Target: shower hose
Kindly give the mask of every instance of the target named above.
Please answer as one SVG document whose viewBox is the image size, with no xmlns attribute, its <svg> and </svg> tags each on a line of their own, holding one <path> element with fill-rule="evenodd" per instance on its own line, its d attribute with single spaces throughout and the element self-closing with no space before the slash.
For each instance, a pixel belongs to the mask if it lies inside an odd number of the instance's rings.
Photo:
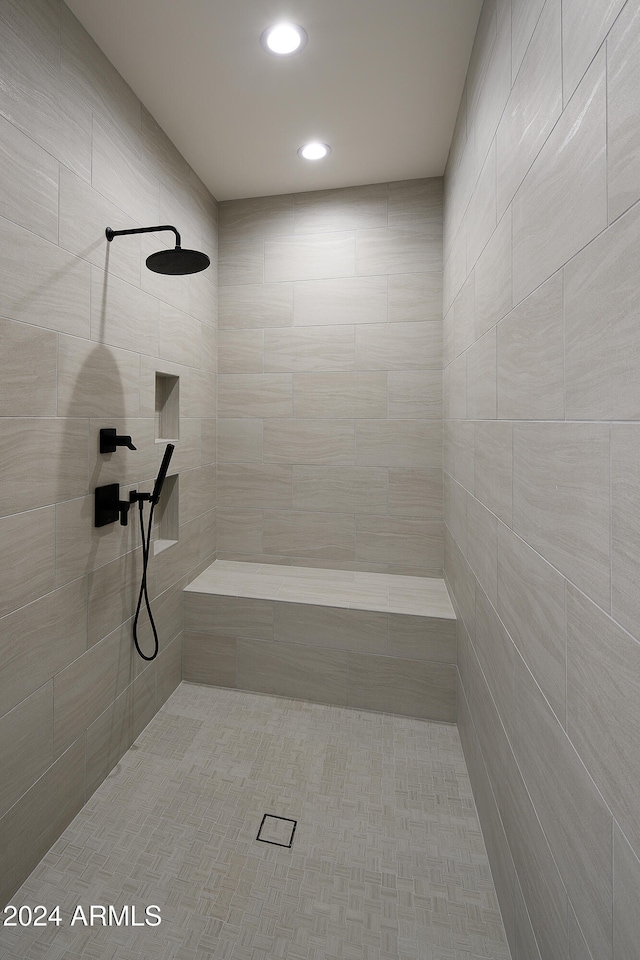
<svg viewBox="0 0 640 960">
<path fill-rule="evenodd" d="M 138 499 L 140 528 L 142 544 L 143 567 L 141 583 L 133 625 L 133 635 L 135 647 L 139 655 L 146 661 L 152 661 L 157 657 L 159 646 L 158 634 L 152 612 L 147 584 L 147 577 L 153 518 L 155 503 L 152 498 L 147 530 L 145 534 L 143 507 L 144 499 Z M 154 652 L 150 655 L 145 654 L 140 647 L 138 639 L 138 624 L 143 598 L 147 610 L 154 638 Z"/>
</svg>

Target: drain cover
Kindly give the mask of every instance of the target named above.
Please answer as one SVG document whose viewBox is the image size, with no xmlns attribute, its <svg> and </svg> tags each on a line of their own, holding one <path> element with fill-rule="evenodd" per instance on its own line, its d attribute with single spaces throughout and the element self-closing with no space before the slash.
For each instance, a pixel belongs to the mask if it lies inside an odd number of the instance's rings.
<svg viewBox="0 0 640 960">
<path fill-rule="evenodd" d="M 258 834 L 256 839 L 260 841 L 289 848 L 292 846 L 293 838 L 297 824 L 296 820 L 265 814 L 263 817 Z"/>
</svg>

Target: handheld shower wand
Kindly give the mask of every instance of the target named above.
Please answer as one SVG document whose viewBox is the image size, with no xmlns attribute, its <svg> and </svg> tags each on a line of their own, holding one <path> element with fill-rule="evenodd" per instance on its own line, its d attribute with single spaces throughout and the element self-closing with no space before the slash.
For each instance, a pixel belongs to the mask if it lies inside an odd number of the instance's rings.
<svg viewBox="0 0 640 960">
<path fill-rule="evenodd" d="M 168 442 L 152 493 L 136 493 L 131 495 L 138 504 L 143 557 L 143 569 L 139 595 L 133 623 L 133 634 L 134 642 L 137 652 L 144 660 L 151 661 L 157 657 L 159 649 L 159 639 L 151 608 L 147 584 L 147 572 L 149 559 L 154 510 L 159 501 L 175 445 Z M 154 652 L 150 655 L 143 653 L 138 640 L 138 622 L 143 599 L 147 610 L 154 638 Z M 151 503 L 146 534 L 144 526 L 143 504 L 147 501 Z"/>
</svg>

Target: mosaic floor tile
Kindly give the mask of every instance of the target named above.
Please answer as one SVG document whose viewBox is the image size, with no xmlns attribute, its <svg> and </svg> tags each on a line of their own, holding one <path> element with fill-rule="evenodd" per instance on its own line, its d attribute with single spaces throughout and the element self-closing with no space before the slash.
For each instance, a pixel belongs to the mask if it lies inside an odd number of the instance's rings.
<svg viewBox="0 0 640 960">
<path fill-rule="evenodd" d="M 509 953 L 456 726 L 382 714 L 182 683 L 12 899 L 13 905 L 60 905 L 60 926 L 0 928 L 1 960 L 381 960 L 509 960 Z M 259 842 L 256 834 L 265 813 L 297 822 L 292 848 Z M 79 906 L 88 921 L 92 905 L 121 920 L 127 905 L 127 923 L 102 925 L 99 909 L 93 926 L 71 921 Z"/>
</svg>

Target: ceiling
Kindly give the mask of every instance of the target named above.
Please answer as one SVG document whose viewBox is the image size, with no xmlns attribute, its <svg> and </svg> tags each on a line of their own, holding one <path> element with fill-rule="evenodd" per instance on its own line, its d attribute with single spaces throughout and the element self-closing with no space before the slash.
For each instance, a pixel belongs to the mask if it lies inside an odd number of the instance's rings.
<svg viewBox="0 0 640 960">
<path fill-rule="evenodd" d="M 68 5 L 218 200 L 233 199 L 442 175 L 446 161 L 482 0 L 65 0 Z M 308 33 L 308 43 L 300 53 L 282 60 L 265 52 L 258 41 L 264 28 L 283 19 L 299 23 Z M 297 147 L 311 139 L 330 143 L 333 153 L 323 161 L 305 162 L 297 156 Z"/>
</svg>

